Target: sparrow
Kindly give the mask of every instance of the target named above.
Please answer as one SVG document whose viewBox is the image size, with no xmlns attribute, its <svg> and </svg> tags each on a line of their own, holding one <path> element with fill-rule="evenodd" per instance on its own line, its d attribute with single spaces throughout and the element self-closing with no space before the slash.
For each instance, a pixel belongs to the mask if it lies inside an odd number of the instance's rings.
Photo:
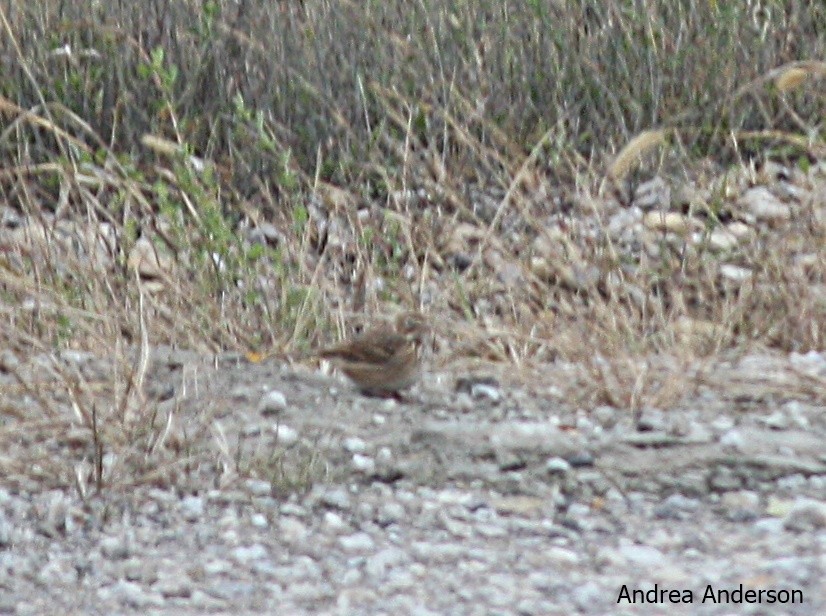
<svg viewBox="0 0 826 616">
<path fill-rule="evenodd" d="M 413 385 L 420 378 L 421 366 L 420 351 L 428 328 L 424 316 L 416 312 L 404 312 L 397 316 L 393 327 L 383 324 L 367 330 L 340 344 L 319 350 L 315 356 L 329 360 L 351 380 L 364 394 L 378 396 L 391 396 L 400 397 L 398 392 Z"/>
</svg>

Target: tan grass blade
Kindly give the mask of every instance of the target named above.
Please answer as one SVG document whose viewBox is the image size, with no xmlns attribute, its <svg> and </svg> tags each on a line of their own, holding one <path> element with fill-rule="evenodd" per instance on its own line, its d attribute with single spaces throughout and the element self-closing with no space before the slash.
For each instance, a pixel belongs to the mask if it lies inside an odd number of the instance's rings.
<svg viewBox="0 0 826 616">
<path fill-rule="evenodd" d="M 175 156 L 183 153 L 183 148 L 177 143 L 173 141 L 147 133 L 141 137 L 141 144 L 159 154 L 170 156 Z"/>
<path fill-rule="evenodd" d="M 810 153 L 814 156 L 819 158 L 826 155 L 826 146 L 813 142 L 804 136 L 779 130 L 761 130 L 759 131 L 735 131 L 731 133 L 734 138 L 738 140 L 748 140 L 779 141 L 797 147 Z"/>
<path fill-rule="evenodd" d="M 800 86 L 810 78 L 821 78 L 826 77 L 826 62 L 818 61 L 805 61 L 779 67 L 770 73 L 774 78 L 775 85 L 780 92 L 787 92 Z"/>
<path fill-rule="evenodd" d="M 785 92 L 796 89 L 804 83 L 808 79 L 809 71 L 799 67 L 793 67 L 781 73 L 775 80 L 775 84 L 779 92 Z"/>
<path fill-rule="evenodd" d="M 642 132 L 629 141 L 625 146 L 617 155 L 608 170 L 608 175 L 614 179 L 622 179 L 637 163 L 642 156 L 663 143 L 666 137 L 666 130 L 651 130 Z"/>
<path fill-rule="evenodd" d="M 52 121 L 42 118 L 33 111 L 24 109 L 20 107 L 4 97 L 0 96 L 0 114 L 5 115 L 17 115 L 14 121 L 9 124 L 5 131 L 0 136 L 0 140 L 4 140 L 15 124 L 20 121 L 25 121 L 35 126 L 48 130 L 75 146 L 85 151 L 90 151 L 90 148 L 84 143 L 57 126 Z"/>
</svg>

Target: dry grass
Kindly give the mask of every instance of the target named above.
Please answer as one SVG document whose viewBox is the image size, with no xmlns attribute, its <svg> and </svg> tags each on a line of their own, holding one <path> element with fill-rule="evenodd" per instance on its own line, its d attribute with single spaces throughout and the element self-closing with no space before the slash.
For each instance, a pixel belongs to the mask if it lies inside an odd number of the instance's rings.
<svg viewBox="0 0 826 616">
<path fill-rule="evenodd" d="M 580 399 L 631 408 L 671 403 L 679 395 L 664 375 L 640 369 L 652 352 L 689 359 L 758 346 L 790 351 L 822 348 L 826 320 L 822 229 L 818 207 L 786 228 L 755 237 L 727 256 L 755 272 L 748 284 L 727 287 L 716 274 L 722 256 L 708 249 L 665 241 L 659 263 L 623 250 L 607 232 L 605 177 L 620 185 L 656 173 L 691 176 L 698 161 L 712 157 L 721 169 L 750 169 L 754 161 L 775 158 L 804 166 L 824 155 L 824 64 L 804 59 L 826 56 L 826 7 L 796 3 L 785 11 L 748 9 L 756 3 L 656 2 L 644 5 L 617 1 L 417 3 L 317 1 L 239 4 L 219 0 L 210 3 L 102 4 L 92 20 L 85 2 L 31 2 L 0 6 L 0 51 L 5 69 L 0 75 L 0 195 L 8 211 L 31 223 L 5 234 L 0 259 L 3 347 L 22 359 L 72 349 L 112 353 L 115 368 L 98 387 L 58 368 L 47 386 L 18 374 L 16 389 L 4 390 L 4 440 L 25 433 L 45 453 L 59 430 L 78 430 L 89 437 L 80 448 L 92 484 L 103 483 L 102 447 L 124 453 L 123 484 L 153 480 L 187 461 L 187 453 L 168 444 L 163 421 L 133 422 L 154 412 L 141 396 L 141 349 L 164 344 L 206 351 L 293 352 L 317 343 L 361 315 L 383 313 L 389 304 L 420 307 L 438 318 L 443 358 L 479 357 L 526 367 L 560 358 L 586 365 Z M 46 419 L 14 416 L 12 401 L 23 391 L 39 402 Z M 722 189 L 704 215 L 709 232 L 723 223 L 728 196 Z M 36 471 L 55 484 L 77 483 L 74 467 L 57 465 Z M 28 475 L 17 460 L 2 460 L 6 466 Z"/>
</svg>

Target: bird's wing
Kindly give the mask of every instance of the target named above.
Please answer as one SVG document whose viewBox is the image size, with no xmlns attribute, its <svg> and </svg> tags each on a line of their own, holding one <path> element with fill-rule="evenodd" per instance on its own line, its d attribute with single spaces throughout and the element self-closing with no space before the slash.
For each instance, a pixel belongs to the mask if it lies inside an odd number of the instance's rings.
<svg viewBox="0 0 826 616">
<path fill-rule="evenodd" d="M 336 358 L 346 361 L 379 364 L 389 361 L 407 342 L 407 338 L 399 334 L 390 332 L 373 332 L 358 336 L 347 342 L 319 351 L 318 356 L 325 358 Z"/>
</svg>

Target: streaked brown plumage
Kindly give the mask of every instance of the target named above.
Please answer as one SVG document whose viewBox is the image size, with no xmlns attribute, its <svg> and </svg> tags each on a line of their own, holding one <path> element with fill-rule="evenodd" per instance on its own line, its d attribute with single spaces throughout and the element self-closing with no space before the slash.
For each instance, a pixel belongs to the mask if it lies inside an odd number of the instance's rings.
<svg viewBox="0 0 826 616">
<path fill-rule="evenodd" d="M 372 395 L 393 395 L 415 383 L 420 375 L 420 349 L 424 335 L 428 329 L 423 315 L 415 312 L 404 312 L 396 318 L 394 327 L 384 324 L 368 330 L 340 344 L 318 351 L 316 356 L 331 360 L 362 392 Z"/>
</svg>

